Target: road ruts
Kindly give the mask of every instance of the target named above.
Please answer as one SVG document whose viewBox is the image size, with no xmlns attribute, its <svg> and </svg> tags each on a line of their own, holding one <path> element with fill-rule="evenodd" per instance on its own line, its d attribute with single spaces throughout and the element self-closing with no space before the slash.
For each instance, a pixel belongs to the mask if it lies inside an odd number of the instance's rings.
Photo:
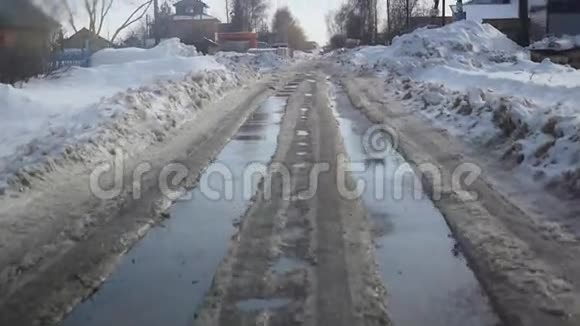
<svg viewBox="0 0 580 326">
<path fill-rule="evenodd" d="M 337 163 L 337 157 L 345 152 L 342 137 L 330 107 L 329 94 L 325 76 L 316 72 L 301 75 L 279 95 L 290 95 L 282 125 L 277 150 L 272 162 L 272 178 L 266 178 L 254 203 L 242 219 L 239 231 L 231 245 L 230 252 L 217 273 L 205 303 L 197 314 L 196 325 L 375 325 L 390 325 L 385 306 L 385 291 L 376 271 L 371 234 L 366 211 L 359 200 L 346 200 L 338 192 L 337 177 L 344 167 Z M 309 191 L 314 184 L 310 174 L 317 175 L 315 192 Z M 292 177 L 276 172 L 278 167 L 283 167 Z M 264 191 L 271 185 L 271 198 L 264 198 Z M 284 185 L 289 185 L 289 194 L 285 190 Z"/>
</svg>

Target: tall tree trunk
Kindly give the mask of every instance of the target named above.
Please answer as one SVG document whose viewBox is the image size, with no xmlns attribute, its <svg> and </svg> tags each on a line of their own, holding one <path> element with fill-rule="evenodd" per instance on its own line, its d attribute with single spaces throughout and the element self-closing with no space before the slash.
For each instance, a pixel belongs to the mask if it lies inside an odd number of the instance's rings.
<svg viewBox="0 0 580 326">
<path fill-rule="evenodd" d="M 378 24 L 378 0 L 374 0 L 373 7 L 374 13 L 373 32 L 373 43 L 377 44 Z"/>
<path fill-rule="evenodd" d="M 159 24 L 158 25 L 159 19 L 159 7 L 158 0 L 154 0 L 154 19 L 155 23 L 153 25 L 153 32 L 155 40 L 155 45 L 159 45 L 160 41 Z"/>
<path fill-rule="evenodd" d="M 387 35 L 387 39 L 390 39 L 391 35 L 391 21 L 390 4 L 390 0 L 387 0 Z"/>
<path fill-rule="evenodd" d="M 409 30 L 410 26 L 410 5 L 409 0 L 406 0 L 406 6 L 405 10 L 406 14 L 406 29 Z"/>
</svg>

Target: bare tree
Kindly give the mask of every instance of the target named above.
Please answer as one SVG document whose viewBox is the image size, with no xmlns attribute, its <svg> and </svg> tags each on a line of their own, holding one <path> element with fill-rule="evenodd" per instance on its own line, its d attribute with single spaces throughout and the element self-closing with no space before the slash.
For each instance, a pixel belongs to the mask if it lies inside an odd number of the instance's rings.
<svg viewBox="0 0 580 326">
<path fill-rule="evenodd" d="M 347 2 L 340 6 L 338 10 L 330 12 L 326 17 L 327 31 L 330 36 L 337 35 L 347 34 L 347 21 L 352 11 L 354 10 L 350 3 Z"/>
<path fill-rule="evenodd" d="M 371 44 L 376 42 L 378 19 L 378 14 L 377 10 L 378 0 L 350 0 L 345 3 L 336 11 L 329 14 L 326 19 L 327 29 L 331 36 L 338 35 L 345 35 L 349 38 L 360 39 L 363 44 Z"/>
<path fill-rule="evenodd" d="M 110 40 L 111 43 L 114 43 L 116 39 L 122 31 L 129 27 L 133 24 L 141 20 L 147 13 L 153 4 L 153 0 L 148 0 L 143 3 L 137 7 L 117 29 L 113 34 Z"/>
<path fill-rule="evenodd" d="M 88 30 L 98 35 L 101 33 L 105 19 L 109 14 L 115 0 L 83 0 L 83 10 L 88 17 L 89 22 L 88 25 Z M 77 27 L 75 23 L 75 13 L 72 8 L 69 0 L 60 0 L 68 18 L 68 22 L 76 33 L 78 31 Z"/>
<path fill-rule="evenodd" d="M 325 20 L 327 31 L 327 35 L 331 36 L 341 34 L 342 30 L 342 24 L 337 24 L 335 20 L 336 11 L 331 11 L 325 16 Z"/>
<path fill-rule="evenodd" d="M 307 39 L 303 29 L 287 7 L 284 7 L 277 10 L 272 21 L 272 31 L 278 35 L 278 41 L 283 42 L 287 42 L 290 47 L 294 49 L 302 50 L 307 48 Z"/>
<path fill-rule="evenodd" d="M 412 17 L 419 16 L 430 16 L 433 10 L 426 4 L 419 0 L 390 0 L 388 17 L 386 33 L 386 39 L 390 40 L 396 36 L 409 31 L 410 26 L 408 26 L 407 20 L 408 16 Z M 408 10 L 409 15 L 406 14 Z"/>
<path fill-rule="evenodd" d="M 241 31 L 250 31 L 259 28 L 266 19 L 267 1 L 263 0 L 233 0 L 233 10 L 231 19 L 234 30 Z"/>
<path fill-rule="evenodd" d="M 155 37 L 164 38 L 169 37 L 170 33 L 170 28 L 172 19 L 173 11 L 170 4 L 166 0 L 160 7 L 159 11 L 152 24 L 153 33 Z"/>
<path fill-rule="evenodd" d="M 340 44 L 341 38 L 336 36 L 341 36 L 349 38 L 360 39 L 362 44 L 370 44 L 378 42 L 378 23 L 377 0 L 350 0 L 345 3 L 336 11 L 329 14 L 326 18 L 326 25 L 331 38 L 335 40 L 334 44 Z M 390 40 L 395 36 L 400 35 L 408 30 L 408 25 L 407 21 L 408 17 L 407 12 L 409 12 L 409 16 L 428 16 L 431 10 L 429 6 L 420 0 L 388 0 L 387 10 L 388 10 L 384 33 L 386 35 L 385 39 L 380 41 Z"/>
<path fill-rule="evenodd" d="M 331 37 L 335 35 L 343 35 L 346 37 L 359 37 L 360 28 L 359 27 L 356 9 L 351 1 L 349 1 L 344 3 L 335 11 L 330 12 L 326 19 L 327 29 Z"/>
<path fill-rule="evenodd" d="M 358 26 L 359 30 L 359 37 L 363 44 L 367 44 L 374 43 L 376 36 L 377 30 L 376 32 L 377 22 L 376 23 L 377 15 L 377 0 L 351 0 L 351 5 L 354 11 L 354 15 L 358 18 L 359 22 Z"/>
<path fill-rule="evenodd" d="M 76 34 L 77 31 L 78 33 L 78 29 L 76 26 L 75 21 L 75 17 L 74 12 L 71 7 L 68 0 L 61 0 L 61 4 L 67 16 L 67 20 L 69 24 Z"/>
<path fill-rule="evenodd" d="M 248 22 L 243 1 L 241 0 L 234 0 L 232 12 L 231 17 L 231 23 L 234 31 L 243 31 L 248 29 Z"/>
<path fill-rule="evenodd" d="M 250 26 L 251 30 L 255 30 L 259 27 L 265 22 L 266 18 L 266 11 L 268 7 L 264 0 L 249 0 L 249 18 Z"/>
<path fill-rule="evenodd" d="M 78 32 L 78 26 L 76 23 L 76 17 L 80 14 L 88 16 L 88 25 L 87 29 L 92 33 L 96 35 L 100 35 L 103 29 L 106 20 L 116 2 L 115 0 L 77 0 L 82 2 L 80 10 L 77 11 L 71 4 L 73 0 L 58 0 L 58 6 L 65 14 L 67 22 L 74 31 Z M 115 31 L 110 41 L 114 42 L 121 32 L 142 19 L 147 13 L 153 4 L 153 0 L 142 0 L 142 2 L 130 13 L 128 17 Z"/>
</svg>

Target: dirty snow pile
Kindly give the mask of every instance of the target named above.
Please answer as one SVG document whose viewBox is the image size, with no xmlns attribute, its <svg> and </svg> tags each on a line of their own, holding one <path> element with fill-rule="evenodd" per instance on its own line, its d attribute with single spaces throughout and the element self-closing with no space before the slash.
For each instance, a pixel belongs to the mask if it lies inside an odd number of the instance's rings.
<svg viewBox="0 0 580 326">
<path fill-rule="evenodd" d="M 319 56 L 320 50 L 318 49 L 316 49 L 311 52 L 307 52 L 296 50 L 294 52 L 294 58 L 304 60 L 309 60 L 317 58 Z"/>
<path fill-rule="evenodd" d="M 136 152 L 153 143 L 162 140 L 169 131 L 190 120 L 201 117 L 198 113 L 205 104 L 218 98 L 227 90 L 237 88 L 256 76 L 251 69 L 232 71 L 213 57 L 197 55 L 195 48 L 182 45 L 176 40 L 169 40 L 152 49 L 110 49 L 95 53 L 92 59 L 93 66 L 89 68 L 74 67 L 56 74 L 32 80 L 19 86 L 0 84 L 0 196 L 4 193 L 7 186 L 11 184 L 20 188 L 28 186 L 33 177 L 41 175 L 69 162 L 89 162 L 99 159 L 99 155 L 114 152 L 114 148 L 124 148 Z"/>
<path fill-rule="evenodd" d="M 468 139 L 486 150 L 494 151 L 508 166 L 524 178 L 552 188 L 559 193 L 577 198 L 580 194 L 580 91 L 580 70 L 554 64 L 547 60 L 541 63 L 532 62 L 527 51 L 520 47 L 490 25 L 464 21 L 436 29 L 420 29 L 412 33 L 396 38 L 390 47 L 367 47 L 328 56 L 333 60 L 343 64 L 353 70 L 365 73 L 370 72 L 386 78 L 387 84 L 385 91 L 393 93 L 407 105 L 430 118 L 437 125 L 460 137 Z"/>
<path fill-rule="evenodd" d="M 216 54 L 216 60 L 231 69 L 235 70 L 239 67 L 243 67 L 248 66 L 258 72 L 268 72 L 273 70 L 280 69 L 298 61 L 311 59 L 312 57 L 301 56 L 296 58 L 284 57 L 275 53 L 274 49 L 263 49 L 263 51 L 257 51 L 254 53 L 221 52 Z"/>
<path fill-rule="evenodd" d="M 563 51 L 572 49 L 576 48 L 580 48 L 580 35 L 573 36 L 567 35 L 563 35 L 565 36 L 559 37 L 551 36 L 544 39 L 536 42 L 530 45 L 530 49 L 539 50 L 558 50 Z"/>
</svg>

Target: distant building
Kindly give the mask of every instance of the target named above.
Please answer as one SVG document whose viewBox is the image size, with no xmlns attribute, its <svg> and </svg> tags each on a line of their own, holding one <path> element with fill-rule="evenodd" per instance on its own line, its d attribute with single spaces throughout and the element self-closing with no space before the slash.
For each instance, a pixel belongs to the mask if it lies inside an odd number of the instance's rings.
<svg viewBox="0 0 580 326">
<path fill-rule="evenodd" d="M 218 33 L 220 26 L 220 20 L 208 14 L 207 10 L 209 7 L 206 3 L 200 0 L 182 0 L 174 4 L 177 13 L 173 14 L 167 23 L 166 35 L 160 35 L 164 38 L 178 37 L 183 43 L 196 46 L 198 50 L 206 53 L 210 52 L 210 48 L 214 46 L 216 42 Z"/>
<path fill-rule="evenodd" d="M 511 39 L 517 41 L 520 37 L 521 25 L 519 19 L 519 0 L 471 0 L 463 4 L 463 9 L 466 19 L 483 23 L 487 23 L 495 27 Z M 452 11 L 455 12 L 455 6 L 452 6 Z M 528 0 L 532 2 L 536 0 Z"/>
<path fill-rule="evenodd" d="M 56 21 L 46 15 L 38 8 L 27 0 L 0 0 L 0 82 L 11 82 L 37 74 L 43 70 L 44 65 L 48 58 L 50 51 L 52 37 L 58 29 L 59 25 Z"/>
<path fill-rule="evenodd" d="M 104 49 L 113 47 L 113 44 L 107 40 L 91 32 L 87 28 L 83 28 L 67 39 L 63 40 L 63 49 L 90 49 L 91 52 L 95 52 Z"/>
<path fill-rule="evenodd" d="M 534 17 L 538 17 L 538 25 L 545 21 L 545 24 L 541 26 L 544 27 L 547 34 L 556 36 L 569 35 L 580 35 L 580 1 L 576 0 L 543 0 L 543 4 L 534 8 Z M 546 8 L 543 11 L 542 8 Z"/>
<path fill-rule="evenodd" d="M 540 39 L 548 35 L 555 35 L 560 36 L 564 34 L 576 35 L 580 33 L 580 0 L 529 0 L 530 35 L 532 39 Z M 497 28 L 513 39 L 516 40 L 520 30 L 519 13 L 519 0 L 473 0 L 464 4 L 464 9 L 467 19 L 482 22 L 489 23 Z"/>
</svg>

